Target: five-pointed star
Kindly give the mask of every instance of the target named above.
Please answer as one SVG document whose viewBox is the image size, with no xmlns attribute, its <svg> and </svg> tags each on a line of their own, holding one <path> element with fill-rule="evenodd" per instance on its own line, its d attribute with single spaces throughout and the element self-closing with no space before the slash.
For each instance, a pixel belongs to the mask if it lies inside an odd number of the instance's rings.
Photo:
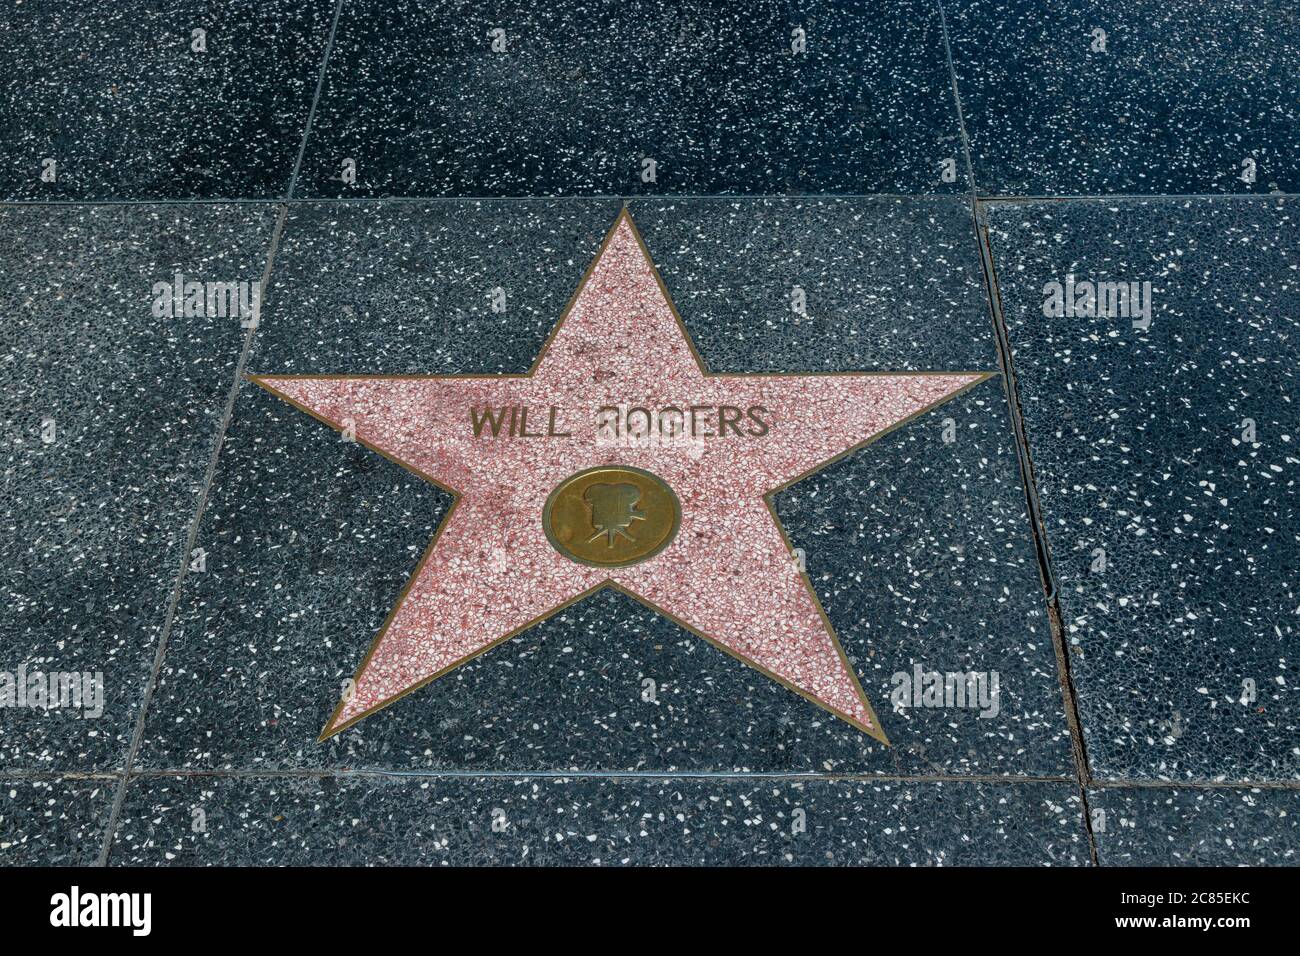
<svg viewBox="0 0 1300 956">
<path fill-rule="evenodd" d="M 981 372 L 794 375 L 711 374 L 706 371 L 626 210 L 621 214 L 530 372 L 524 375 L 454 376 L 256 375 L 256 383 L 457 496 L 320 738 L 327 738 L 604 586 L 615 587 L 883 742 L 887 739 L 771 507 L 770 495 L 988 377 Z M 681 501 L 679 532 L 661 552 L 628 567 L 600 567 L 576 562 L 552 545 L 543 530 L 543 509 L 550 493 L 576 472 L 610 464 L 641 469 L 661 478 Z M 607 408 L 692 409 L 690 441 L 611 441 L 597 410 Z M 528 409 L 530 438 L 473 426 L 486 409 Z M 742 428 L 717 418 L 722 408 L 761 411 Z"/>
</svg>

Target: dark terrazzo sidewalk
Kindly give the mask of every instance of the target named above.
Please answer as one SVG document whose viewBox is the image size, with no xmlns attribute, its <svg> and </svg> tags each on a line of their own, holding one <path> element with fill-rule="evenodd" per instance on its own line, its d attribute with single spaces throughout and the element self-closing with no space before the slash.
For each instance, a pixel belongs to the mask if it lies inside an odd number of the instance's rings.
<svg viewBox="0 0 1300 956">
<path fill-rule="evenodd" d="M 102 697 L 59 709 L 0 705 L 0 865 L 295 864 L 1294 865 L 1300 855 L 1298 360 L 1300 353 L 1300 19 L 1292 5 L 913 0 L 878 10 L 858 5 L 664 3 L 642 13 L 605 0 L 512 6 L 360 0 L 290 4 L 226 0 L 74 5 L 28 0 L 0 12 L 0 127 L 11 146 L 0 160 L 0 409 L 4 492 L 0 499 L 0 695 L 19 673 L 62 671 L 99 679 Z M 244 373 L 484 374 L 526 372 L 623 206 L 627 205 L 703 360 L 713 372 L 990 371 L 989 380 L 777 495 L 773 504 L 893 744 L 884 746 L 620 593 L 597 593 L 323 744 L 316 737 L 450 504 L 450 496 L 245 382 Z M 253 283 L 264 295 L 255 331 L 238 317 L 158 314 L 156 284 L 195 279 Z M 890 697 L 916 671 L 997 673 L 998 707 L 916 707 Z M 1054 306 L 1052 283 L 1135 283 L 1113 312 Z"/>
</svg>

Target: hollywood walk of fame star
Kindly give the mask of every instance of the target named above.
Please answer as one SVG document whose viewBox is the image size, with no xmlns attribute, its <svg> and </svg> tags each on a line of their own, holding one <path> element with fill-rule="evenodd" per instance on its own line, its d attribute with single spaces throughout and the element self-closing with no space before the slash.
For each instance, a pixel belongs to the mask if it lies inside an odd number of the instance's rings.
<svg viewBox="0 0 1300 956">
<path fill-rule="evenodd" d="M 883 742 L 886 737 L 770 504 L 776 492 L 989 377 L 981 372 L 782 374 L 713 374 L 706 371 L 626 209 L 614 225 L 530 372 L 520 376 L 251 375 L 256 383 L 457 497 L 320 737 L 327 738 L 603 587 L 614 587 Z"/>
</svg>

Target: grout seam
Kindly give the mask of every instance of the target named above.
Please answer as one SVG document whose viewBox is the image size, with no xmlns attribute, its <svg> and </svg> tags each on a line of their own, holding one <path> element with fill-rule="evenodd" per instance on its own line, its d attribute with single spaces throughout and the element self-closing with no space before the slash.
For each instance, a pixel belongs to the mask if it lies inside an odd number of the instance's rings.
<svg viewBox="0 0 1300 956">
<path fill-rule="evenodd" d="M 972 198 L 977 198 L 977 187 L 971 152 L 969 135 L 966 126 L 948 28 L 942 0 L 935 0 L 939 15 L 941 30 L 960 135 L 964 154 L 969 191 Z"/>
<path fill-rule="evenodd" d="M 1269 193 L 1153 194 L 1093 194 L 1059 195 L 981 195 L 977 197 L 981 202 L 988 203 L 1068 202 L 1081 201 L 1093 202 L 1148 201 L 1239 200 L 1286 200 L 1300 198 L 1300 193 L 1284 192 Z"/>
<path fill-rule="evenodd" d="M 131 773 L 132 780 L 147 779 L 193 778 L 207 779 L 372 778 L 471 780 L 497 779 L 510 780 L 536 779 L 633 781 L 638 780 L 665 780 L 889 783 L 908 784 L 998 784 L 1002 785 L 1037 784 L 1066 785 L 1076 783 L 1074 776 L 969 775 L 929 774 L 924 775 L 851 773 L 711 771 L 673 771 L 485 770 L 454 770 L 330 769 L 307 768 L 279 770 L 145 770 Z"/>
<path fill-rule="evenodd" d="M 169 599 L 162 629 L 148 681 L 145 687 L 135 725 L 106 826 L 97 866 L 106 866 L 131 775 L 132 767 L 143 738 L 148 709 L 159 678 L 192 553 L 198 538 L 200 524 L 212 489 L 219 457 L 260 319 L 264 313 L 263 308 L 259 313 L 259 321 L 247 330 L 221 419 L 218 426 L 204 479 L 183 551 L 181 565 Z M 288 206 L 281 204 L 269 244 L 260 287 L 260 301 L 265 305 L 275 256 L 287 216 Z"/>
<path fill-rule="evenodd" d="M 957 78 L 942 0 L 935 0 L 939 11 L 953 95 L 965 152 L 970 188 L 971 219 L 983 274 L 1008 412 L 1013 428 L 1013 438 L 1025 501 L 1031 539 L 1034 545 L 1047 607 L 1049 628 L 1051 632 L 1076 775 L 1075 781 L 1081 805 L 1082 824 L 1088 844 L 1090 863 L 1095 867 L 1100 865 L 1097 843 L 1092 824 L 1088 790 L 1089 768 L 1063 634 L 1059 627 L 1059 609 L 1047 542 L 1030 454 L 1020 413 L 1017 387 L 991 246 L 984 223 Z"/>
<path fill-rule="evenodd" d="M 928 193 L 773 193 L 733 195 L 705 194 L 589 194 L 488 196 L 484 195 L 436 195 L 297 197 L 272 196 L 258 197 L 220 197 L 32 200 L 0 199 L 0 208 L 43 207 L 207 205 L 248 204 L 406 204 L 433 203 L 618 201 L 636 203 L 651 202 L 706 201 L 739 203 L 773 201 L 857 201 L 866 200 L 929 201 L 971 198 L 971 190 Z M 988 195 L 976 193 L 972 197 L 982 204 L 1010 204 L 1088 202 L 1132 203 L 1210 201 L 1287 201 L 1300 199 L 1300 193 L 1238 194 L 1138 194 L 1045 196 Z"/>
<path fill-rule="evenodd" d="M 179 778 L 250 780 L 349 778 L 468 779 L 719 780 L 740 780 L 816 782 L 995 784 L 1002 785 L 1077 784 L 1077 775 L 997 775 L 844 773 L 781 771 L 681 771 L 675 770 L 633 771 L 432 769 L 428 770 L 405 770 L 370 768 L 214 769 L 157 768 L 130 771 L 130 781 Z M 1300 780 L 1196 779 L 1180 780 L 1147 778 L 1089 780 L 1088 790 L 1187 790 L 1191 791 L 1242 790 L 1300 792 Z M 120 782 L 124 772 L 120 771 L 0 771 L 0 781 L 27 782 L 83 781 Z"/>
<path fill-rule="evenodd" d="M 287 188 L 282 198 L 286 202 L 292 199 L 297 184 L 321 94 L 329 62 L 331 57 L 344 0 L 337 0 L 330 30 L 323 55 L 316 86 L 305 124 L 303 138 L 292 170 Z"/>
<path fill-rule="evenodd" d="M 1024 426 L 1011 348 L 997 278 L 996 267 L 983 209 L 977 198 L 972 203 L 972 220 L 984 275 L 1006 398 L 1029 520 L 1029 529 L 1037 557 L 1054 653 L 1057 659 L 1058 675 L 1082 807 L 1083 821 L 1088 838 L 1092 865 L 1100 865 L 1088 797 L 1091 776 L 1065 636 L 1046 529 L 1043 519 L 1032 458 Z"/>
</svg>

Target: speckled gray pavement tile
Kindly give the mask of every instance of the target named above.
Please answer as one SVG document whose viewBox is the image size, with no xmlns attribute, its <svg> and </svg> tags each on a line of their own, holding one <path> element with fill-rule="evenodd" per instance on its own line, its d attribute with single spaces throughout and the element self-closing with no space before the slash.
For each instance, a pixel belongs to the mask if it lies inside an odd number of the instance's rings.
<svg viewBox="0 0 1300 956">
<path fill-rule="evenodd" d="M 1072 768 L 1055 663 L 1000 379 L 996 378 L 782 493 L 775 504 L 895 745 L 890 750 L 633 601 L 610 591 L 593 596 L 320 745 L 317 735 L 449 504 L 449 496 L 256 388 L 240 393 L 198 540 L 210 552 L 208 573 L 188 579 L 141 748 L 141 765 L 161 769 L 364 767 L 383 769 L 773 770 L 1068 775 Z M 632 206 L 706 362 L 731 370 L 997 368 L 987 314 L 963 201 L 682 202 Z M 277 260 L 276 279 L 249 369 L 258 372 L 515 372 L 527 370 L 618 210 L 616 203 L 530 202 L 295 206 Z M 999 696 L 994 708 L 893 708 L 890 695 L 921 668 L 924 672 L 998 672 Z M 808 285 L 810 317 L 794 327 L 788 306 L 795 251 Z M 490 311 L 488 291 L 507 288 L 507 320 Z M 645 679 L 656 681 L 656 701 L 642 700 Z"/>
<path fill-rule="evenodd" d="M 0 868 L 26 866 L 86 866 L 94 864 L 100 852 L 116 785 L 114 780 L 25 779 L 0 779 Z"/>
<path fill-rule="evenodd" d="M 116 0 L 110 3 L 72 3 L 53 0 L 9 2 L 0 16 L 0 136 L 0 198 L 19 199 L 272 198 L 284 195 L 303 135 L 334 12 L 334 0 Z"/>
<path fill-rule="evenodd" d="M 1118 787 L 1090 791 L 1089 803 L 1100 864 L 1116 866 L 1300 866 L 1300 791 L 1292 790 L 1227 787 L 1176 789 L 1165 787 Z"/>
<path fill-rule="evenodd" d="M 613 0 L 573 0 L 533 5 L 466 2 L 444 5 L 356 0 L 345 4 L 296 195 L 306 197 L 415 195 L 428 196 L 841 193 L 961 193 L 967 189 L 959 127 L 938 8 L 927 0 L 865 5 L 759 2 L 742 6 L 688 1 L 633 6 Z M 806 52 L 791 54 L 796 28 L 806 34 Z M 647 158 L 655 163 L 653 183 L 642 180 Z M 504 31 L 504 53 L 492 49 L 497 30 Z M 345 160 L 354 162 L 355 182 L 346 181 Z"/>
<path fill-rule="evenodd" d="M 1069 784 L 990 785 L 986 784 L 708 779 L 393 777 L 361 775 L 323 778 L 142 778 L 131 783 L 110 865 L 782 865 L 1086 865 L 1089 856 L 1077 791 Z"/>
<path fill-rule="evenodd" d="M 1300 9 L 1290 0 L 1229 0 L 1210 4 L 1195 0 L 1050 0 L 943 0 L 978 189 L 982 194 L 1034 196 L 1066 195 L 1300 192 Z"/>
<path fill-rule="evenodd" d="M 714 372 L 997 369 L 997 357 L 968 203 L 948 196 L 910 199 L 832 200 L 798 199 L 690 201 L 638 200 L 628 204 L 690 333 L 708 349 L 707 363 Z M 807 299 L 804 315 L 793 311 L 790 296 L 797 285 Z"/>
<path fill-rule="evenodd" d="M 1296 201 L 1223 199 L 1005 204 L 989 206 L 991 236 L 1030 447 L 1048 535 L 1092 771 L 1101 778 L 1295 780 L 1300 763 L 1300 677 L 1296 671 L 1300 505 L 1296 359 L 1300 328 L 1300 236 Z M 1151 282 L 1149 329 L 1141 315 L 1090 318 L 1052 314 L 1050 282 L 1065 283 L 1072 281 Z"/>
<path fill-rule="evenodd" d="M 264 268 L 277 210 L 260 206 L 0 207 L 0 385 L 4 492 L 0 497 L 0 584 L 7 609 L 0 617 L 0 698 L 12 706 L 0 707 L 0 769 L 79 770 L 120 768 L 182 560 L 182 553 L 245 336 L 239 318 L 155 318 L 152 313 L 154 283 L 172 281 L 176 271 L 199 281 L 259 281 Z M 78 676 L 83 705 L 40 709 L 35 685 L 53 673 Z M 22 672 L 30 686 L 21 696 L 14 685 Z M 102 714 L 95 694 L 102 687 Z"/>
</svg>

